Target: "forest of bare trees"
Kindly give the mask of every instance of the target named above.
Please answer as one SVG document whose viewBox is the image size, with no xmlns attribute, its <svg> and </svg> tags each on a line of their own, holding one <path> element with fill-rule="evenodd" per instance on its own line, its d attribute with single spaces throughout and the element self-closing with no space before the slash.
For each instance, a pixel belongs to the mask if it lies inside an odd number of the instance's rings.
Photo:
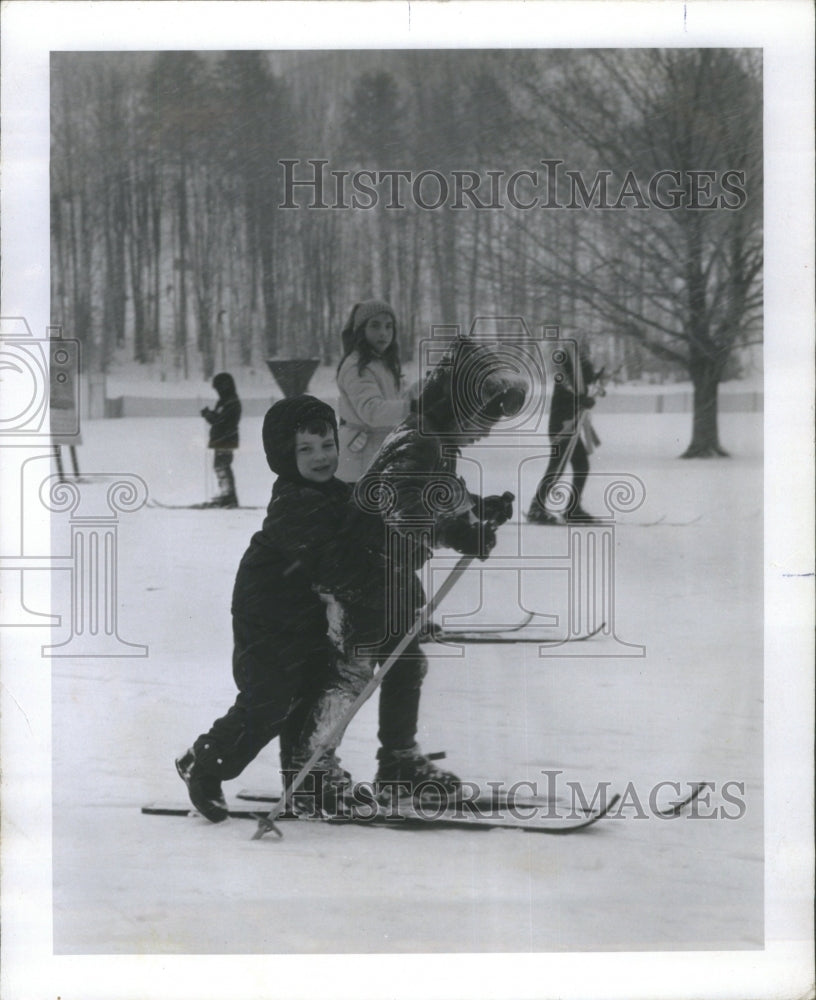
<svg viewBox="0 0 816 1000">
<path fill-rule="evenodd" d="M 696 409 L 688 455 L 718 454 L 717 385 L 737 372 L 738 348 L 762 339 L 762 56 L 754 50 L 616 50 L 53 53 L 51 71 L 52 322 L 82 341 L 89 370 L 108 372 L 120 359 L 161 366 L 176 377 L 209 377 L 219 366 L 257 364 L 274 355 L 337 359 L 339 329 L 353 302 L 375 294 L 393 302 L 406 338 L 405 355 L 434 322 L 468 324 L 477 315 L 517 315 L 592 338 L 596 357 L 627 378 L 649 370 L 693 382 Z"/>
</svg>

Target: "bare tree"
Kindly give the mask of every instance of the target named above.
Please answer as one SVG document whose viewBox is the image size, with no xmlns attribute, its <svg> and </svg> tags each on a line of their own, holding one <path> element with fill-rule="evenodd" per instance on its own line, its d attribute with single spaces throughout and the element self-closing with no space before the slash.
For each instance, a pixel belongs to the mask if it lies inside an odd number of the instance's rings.
<svg viewBox="0 0 816 1000">
<path fill-rule="evenodd" d="M 567 173 L 568 183 L 559 211 L 580 211 L 575 255 L 552 254 L 540 217 L 525 226 L 529 239 L 527 251 L 536 261 L 543 284 L 579 301 L 611 330 L 631 337 L 659 356 L 684 367 L 694 385 L 693 437 L 683 457 L 702 457 L 726 454 L 719 441 L 717 391 L 734 347 L 758 335 L 762 301 L 761 68 L 756 52 L 706 49 L 630 52 L 593 52 L 555 56 L 559 86 L 553 87 L 552 72 L 526 73 L 520 81 L 537 115 L 544 114 L 593 155 L 593 170 Z"/>
</svg>

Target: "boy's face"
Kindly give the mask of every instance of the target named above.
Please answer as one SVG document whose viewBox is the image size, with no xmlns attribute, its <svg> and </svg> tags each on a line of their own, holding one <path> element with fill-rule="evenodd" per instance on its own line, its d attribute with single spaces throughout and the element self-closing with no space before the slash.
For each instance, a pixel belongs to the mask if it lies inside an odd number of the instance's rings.
<svg viewBox="0 0 816 1000">
<path fill-rule="evenodd" d="M 338 466 L 338 453 L 333 432 L 330 428 L 325 434 L 317 434 L 306 431 L 296 431 L 295 438 L 295 454 L 297 471 L 303 479 L 313 482 L 322 483 L 329 481 L 334 475 Z"/>
</svg>

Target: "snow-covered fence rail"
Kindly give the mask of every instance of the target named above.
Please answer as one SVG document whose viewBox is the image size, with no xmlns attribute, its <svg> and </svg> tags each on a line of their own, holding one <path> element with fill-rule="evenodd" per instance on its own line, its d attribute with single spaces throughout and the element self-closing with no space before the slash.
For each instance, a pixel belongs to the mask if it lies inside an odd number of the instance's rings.
<svg viewBox="0 0 816 1000">
<path fill-rule="evenodd" d="M 201 407 L 210 401 L 202 397 L 162 396 L 141 396 L 134 393 L 108 397 L 104 404 L 104 415 L 108 417 L 197 417 Z M 598 405 L 597 413 L 639 413 L 650 414 L 673 413 L 691 413 L 693 409 L 693 395 L 691 390 L 672 392 L 609 392 Z M 764 393 L 757 390 L 720 391 L 718 398 L 719 412 L 758 413 L 764 410 Z M 245 416 L 262 416 L 274 400 L 272 392 L 268 397 L 241 396 Z M 336 406 L 337 398 L 320 395 L 331 405 Z M 89 414 L 91 418 L 102 416 L 102 412 L 97 408 Z"/>
</svg>

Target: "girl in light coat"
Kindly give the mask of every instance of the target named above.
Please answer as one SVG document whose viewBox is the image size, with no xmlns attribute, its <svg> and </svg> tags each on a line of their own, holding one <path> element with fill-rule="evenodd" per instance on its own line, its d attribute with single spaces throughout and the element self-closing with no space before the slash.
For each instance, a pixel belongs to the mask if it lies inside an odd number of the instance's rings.
<svg viewBox="0 0 816 1000">
<path fill-rule="evenodd" d="M 356 482 L 368 468 L 389 431 L 408 415 L 410 402 L 401 395 L 402 378 L 394 310 L 382 300 L 366 300 L 355 305 L 341 334 L 343 353 L 337 371 L 340 460 L 337 477 L 346 482 Z"/>
</svg>

